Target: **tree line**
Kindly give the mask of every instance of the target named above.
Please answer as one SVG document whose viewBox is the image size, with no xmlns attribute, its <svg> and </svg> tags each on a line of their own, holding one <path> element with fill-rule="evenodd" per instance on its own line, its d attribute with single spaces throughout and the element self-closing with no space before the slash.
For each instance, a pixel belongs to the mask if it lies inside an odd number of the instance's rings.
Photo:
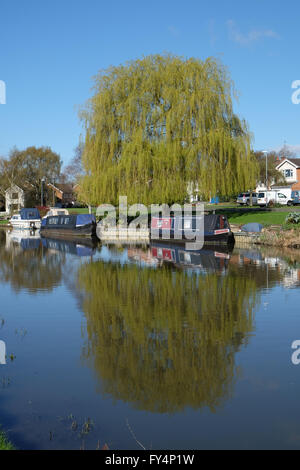
<svg viewBox="0 0 300 470">
<path fill-rule="evenodd" d="M 0 206 L 4 205 L 6 190 L 15 185 L 24 190 L 26 194 L 26 204 L 30 206 L 35 206 L 41 204 L 41 185 L 44 183 L 62 183 L 68 182 L 73 183 L 77 182 L 82 171 L 81 160 L 81 145 L 79 144 L 74 151 L 74 155 L 68 164 L 64 168 L 60 155 L 52 150 L 50 147 L 40 147 L 30 146 L 23 150 L 13 148 L 7 157 L 0 157 Z M 45 184 L 43 190 L 44 190 L 45 200 L 50 199 L 50 195 Z"/>
</svg>

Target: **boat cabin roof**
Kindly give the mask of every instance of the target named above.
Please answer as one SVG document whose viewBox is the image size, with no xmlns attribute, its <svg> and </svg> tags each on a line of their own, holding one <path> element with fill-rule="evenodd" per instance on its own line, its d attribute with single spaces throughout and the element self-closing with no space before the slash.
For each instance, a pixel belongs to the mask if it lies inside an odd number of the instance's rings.
<svg viewBox="0 0 300 470">
<path fill-rule="evenodd" d="M 59 208 L 50 208 L 46 215 L 46 217 L 51 216 L 68 215 L 69 215 L 69 211 L 67 209 Z"/>
<path fill-rule="evenodd" d="M 34 220 L 41 219 L 40 213 L 39 213 L 38 209 L 34 208 L 24 208 L 20 210 L 20 216 L 22 220 Z"/>
</svg>

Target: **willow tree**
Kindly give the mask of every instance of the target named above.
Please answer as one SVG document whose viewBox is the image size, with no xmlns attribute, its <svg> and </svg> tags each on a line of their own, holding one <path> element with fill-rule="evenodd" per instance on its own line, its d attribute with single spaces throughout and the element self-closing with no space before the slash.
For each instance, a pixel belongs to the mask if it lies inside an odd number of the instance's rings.
<svg viewBox="0 0 300 470">
<path fill-rule="evenodd" d="M 250 153 L 250 135 L 246 123 L 235 115 L 233 109 L 234 86 L 226 68 L 213 57 L 203 61 L 194 58 L 186 59 L 170 55 L 151 55 L 124 65 L 113 66 L 95 76 L 94 94 L 80 114 L 85 126 L 85 145 L 83 159 L 86 174 L 81 183 L 82 196 L 89 198 L 91 203 L 116 202 L 119 195 L 127 195 L 130 202 L 156 203 L 161 202 L 181 202 L 187 197 L 187 186 L 198 188 L 205 198 L 211 194 L 228 195 L 254 185 L 255 163 Z"/>
</svg>

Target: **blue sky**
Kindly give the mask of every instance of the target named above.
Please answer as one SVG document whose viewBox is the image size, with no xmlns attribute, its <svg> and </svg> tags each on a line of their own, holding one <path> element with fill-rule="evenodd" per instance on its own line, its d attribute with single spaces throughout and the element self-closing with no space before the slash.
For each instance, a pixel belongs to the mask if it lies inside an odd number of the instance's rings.
<svg viewBox="0 0 300 470">
<path fill-rule="evenodd" d="M 300 65 L 298 52 L 300 41 L 300 5 L 297 1 L 255 0 L 248 2 L 237 1 L 165 0 L 148 2 L 141 0 L 116 1 L 88 0 L 43 0 L 12 0 L 0 3 L 0 79 L 6 83 L 6 105 L 0 105 L 0 155 L 5 156 L 14 145 L 21 149 L 31 145 L 47 145 L 60 154 L 65 163 L 69 161 L 83 131 L 76 112 L 91 94 L 92 78 L 98 70 L 149 54 L 169 52 L 187 57 L 196 57 L 203 59 L 215 55 L 228 67 L 239 94 L 239 103 L 234 107 L 238 114 L 247 120 L 254 137 L 253 148 L 268 150 L 281 147 L 285 141 L 300 153 L 300 106 L 292 103 L 292 82 L 300 79 Z"/>
</svg>

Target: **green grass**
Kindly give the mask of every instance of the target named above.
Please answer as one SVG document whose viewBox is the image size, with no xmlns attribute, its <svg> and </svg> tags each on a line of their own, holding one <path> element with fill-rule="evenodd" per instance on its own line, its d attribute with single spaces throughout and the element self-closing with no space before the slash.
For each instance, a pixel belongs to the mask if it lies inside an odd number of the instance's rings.
<svg viewBox="0 0 300 470">
<path fill-rule="evenodd" d="M 227 216 L 230 223 L 239 225 L 243 225 L 248 223 L 255 222 L 259 223 L 265 226 L 272 225 L 283 225 L 287 216 L 287 212 L 258 212 L 252 211 L 254 212 L 249 212 L 242 214 L 238 212 L 234 213 L 228 213 Z"/>
<path fill-rule="evenodd" d="M 15 450 L 15 448 L 8 440 L 5 435 L 1 430 L 0 433 L 0 450 Z"/>
<path fill-rule="evenodd" d="M 0 220 L 0 225 L 5 225 L 9 224 L 9 221 L 7 220 Z"/>
</svg>

